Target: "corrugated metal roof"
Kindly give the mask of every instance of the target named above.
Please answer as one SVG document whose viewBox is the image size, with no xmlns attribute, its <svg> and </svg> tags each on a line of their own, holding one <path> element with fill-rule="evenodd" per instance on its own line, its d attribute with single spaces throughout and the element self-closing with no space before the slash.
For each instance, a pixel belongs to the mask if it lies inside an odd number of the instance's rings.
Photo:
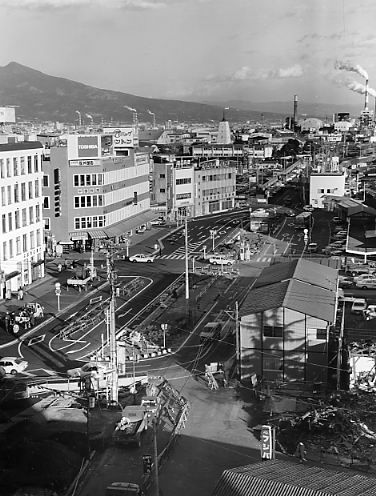
<svg viewBox="0 0 376 496">
<path fill-rule="evenodd" d="M 340 471 L 312 465 L 302 465 L 295 462 L 290 462 L 282 460 L 271 460 L 224 471 L 211 496 L 254 496 L 258 495 L 267 496 L 326 496 L 330 495 L 345 496 L 370 496 L 376 494 L 376 477 L 365 475 L 349 471 Z"/>
<path fill-rule="evenodd" d="M 22 142 L 0 144 L 0 152 L 11 151 L 25 150 L 32 149 L 43 149 L 43 145 L 38 141 L 20 141 Z"/>
<path fill-rule="evenodd" d="M 265 268 L 260 275 L 255 285 L 255 288 L 292 278 L 334 291 L 336 291 L 337 270 L 324 265 L 303 259 L 298 259 L 298 260 L 276 264 Z"/>
<path fill-rule="evenodd" d="M 249 291 L 239 311 L 241 317 L 247 315 L 264 311 L 269 309 L 282 307 L 283 305 L 289 284 L 289 280 L 253 289 Z"/>
</svg>

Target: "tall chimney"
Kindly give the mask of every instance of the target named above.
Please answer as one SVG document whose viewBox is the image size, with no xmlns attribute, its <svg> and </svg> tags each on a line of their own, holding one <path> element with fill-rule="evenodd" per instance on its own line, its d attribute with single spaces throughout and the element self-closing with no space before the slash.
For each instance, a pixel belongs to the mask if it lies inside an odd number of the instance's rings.
<svg viewBox="0 0 376 496">
<path fill-rule="evenodd" d="M 366 79 L 365 90 L 365 105 L 364 110 L 368 110 L 368 79 Z"/>
<path fill-rule="evenodd" d="M 297 118 L 297 114 L 298 100 L 298 96 L 296 95 L 294 95 L 294 103 L 293 120 L 293 130 L 295 131 L 296 122 Z"/>
</svg>

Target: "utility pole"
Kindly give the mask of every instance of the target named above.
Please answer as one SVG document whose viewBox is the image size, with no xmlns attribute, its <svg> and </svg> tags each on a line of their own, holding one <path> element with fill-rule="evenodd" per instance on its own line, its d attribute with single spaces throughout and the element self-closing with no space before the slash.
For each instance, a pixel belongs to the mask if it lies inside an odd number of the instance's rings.
<svg viewBox="0 0 376 496">
<path fill-rule="evenodd" d="M 240 344 L 240 335 L 239 308 L 238 301 L 236 301 L 235 306 L 235 326 L 236 348 L 236 371 L 237 377 L 240 381 L 241 368 L 240 359 L 241 361 Z"/>
<path fill-rule="evenodd" d="M 113 258 L 112 247 L 110 247 L 107 253 L 107 276 L 110 286 L 110 304 L 108 317 L 109 323 L 110 350 L 111 370 L 111 401 L 118 402 L 118 384 L 117 361 L 116 331 L 115 314 L 116 302 L 115 279 L 115 272 L 113 268 Z"/>
<path fill-rule="evenodd" d="M 343 340 L 344 332 L 345 312 L 346 304 L 344 300 L 343 305 L 342 316 L 340 329 L 340 333 L 338 343 L 337 362 L 337 366 L 336 387 L 337 391 L 341 389 L 341 377 L 342 355 Z"/>
<path fill-rule="evenodd" d="M 153 424 L 153 442 L 154 454 L 153 452 L 154 458 L 154 465 L 155 485 L 155 496 L 159 496 L 159 474 L 158 459 L 157 438 L 157 419 L 155 415 L 152 422 Z"/>
<path fill-rule="evenodd" d="M 187 218 L 185 218 L 185 296 L 187 301 L 188 301 L 190 296 L 189 293 L 189 272 L 188 245 L 188 225 Z"/>
</svg>

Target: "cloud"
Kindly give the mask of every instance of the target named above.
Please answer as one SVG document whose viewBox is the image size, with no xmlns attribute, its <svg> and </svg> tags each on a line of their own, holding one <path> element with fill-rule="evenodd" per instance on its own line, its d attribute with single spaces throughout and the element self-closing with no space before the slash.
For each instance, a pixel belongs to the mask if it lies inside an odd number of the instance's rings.
<svg viewBox="0 0 376 496">
<path fill-rule="evenodd" d="M 46 10 L 44 9 L 61 9 L 85 7 L 99 7 L 123 9 L 159 9 L 167 6 L 166 1 L 156 0 L 1 0 L 0 5 L 10 8 L 15 9 Z"/>
<path fill-rule="evenodd" d="M 285 68 L 281 68 L 266 70 L 261 70 L 255 71 L 251 68 L 247 66 L 243 66 L 227 77 L 226 76 L 222 79 L 225 81 L 236 81 L 257 80 L 274 79 L 297 78 L 301 77 L 303 74 L 303 68 L 298 64 Z"/>
</svg>

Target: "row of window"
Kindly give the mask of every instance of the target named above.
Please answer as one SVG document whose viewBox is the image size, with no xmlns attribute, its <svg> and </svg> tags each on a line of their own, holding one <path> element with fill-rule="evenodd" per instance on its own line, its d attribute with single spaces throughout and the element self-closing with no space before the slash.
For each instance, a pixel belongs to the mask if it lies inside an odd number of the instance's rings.
<svg viewBox="0 0 376 496">
<path fill-rule="evenodd" d="M 0 177 L 3 178 L 16 177 L 27 174 L 35 173 L 40 171 L 40 166 L 38 158 L 38 155 L 31 156 L 29 155 L 27 156 L 15 157 L 3 159 L 0 159 Z"/>
<path fill-rule="evenodd" d="M 277 326 L 263 325 L 263 333 L 264 337 L 283 338 L 283 326 Z M 322 340 L 327 340 L 327 330 L 324 328 L 319 328 L 317 329 L 308 329 L 308 335 L 309 339 Z"/>
<path fill-rule="evenodd" d="M 42 246 L 42 234 L 41 229 L 25 234 L 21 236 L 17 236 L 15 239 L 11 239 L 2 243 L 3 260 L 5 261 L 11 259 L 15 256 L 17 256 L 27 252 L 32 249 Z"/>
<path fill-rule="evenodd" d="M 40 221 L 41 217 L 41 212 L 40 205 L 35 205 L 21 210 L 17 210 L 13 212 L 8 212 L 8 214 L 2 214 L 2 233 L 10 232 L 21 227 L 25 227 L 33 224 Z"/>
<path fill-rule="evenodd" d="M 191 179 L 189 176 L 188 178 L 184 178 L 176 179 L 176 185 L 187 184 L 191 184 Z"/>
<path fill-rule="evenodd" d="M 99 174 L 92 173 L 94 174 L 75 174 L 73 177 L 73 183 L 75 187 L 84 186 L 99 186 L 104 184 L 104 174 L 102 173 L 97 173 Z"/>
<path fill-rule="evenodd" d="M 2 186 L 0 190 L 1 198 L 1 205 L 3 206 L 21 202 L 40 197 L 40 186 L 38 178 L 37 180 L 19 183 L 13 184 L 15 185 Z"/>
<path fill-rule="evenodd" d="M 214 174 L 206 176 L 202 176 L 202 180 L 203 182 L 208 181 L 215 181 L 220 180 L 231 179 L 232 177 L 232 173 L 221 173 L 217 174 Z"/>
<path fill-rule="evenodd" d="M 325 189 L 321 188 L 322 189 L 317 189 L 317 193 L 320 194 L 325 194 Z M 335 190 L 333 189 L 326 189 L 326 194 L 330 194 L 334 193 Z"/>
<path fill-rule="evenodd" d="M 104 196 L 102 195 L 86 195 L 88 196 L 82 195 L 84 196 L 75 196 L 74 199 L 74 208 L 84 208 L 99 207 L 104 205 Z"/>
<path fill-rule="evenodd" d="M 94 228 L 105 227 L 105 216 L 103 215 L 99 215 L 97 216 L 75 217 L 74 220 L 75 229 L 83 229 Z"/>
</svg>

